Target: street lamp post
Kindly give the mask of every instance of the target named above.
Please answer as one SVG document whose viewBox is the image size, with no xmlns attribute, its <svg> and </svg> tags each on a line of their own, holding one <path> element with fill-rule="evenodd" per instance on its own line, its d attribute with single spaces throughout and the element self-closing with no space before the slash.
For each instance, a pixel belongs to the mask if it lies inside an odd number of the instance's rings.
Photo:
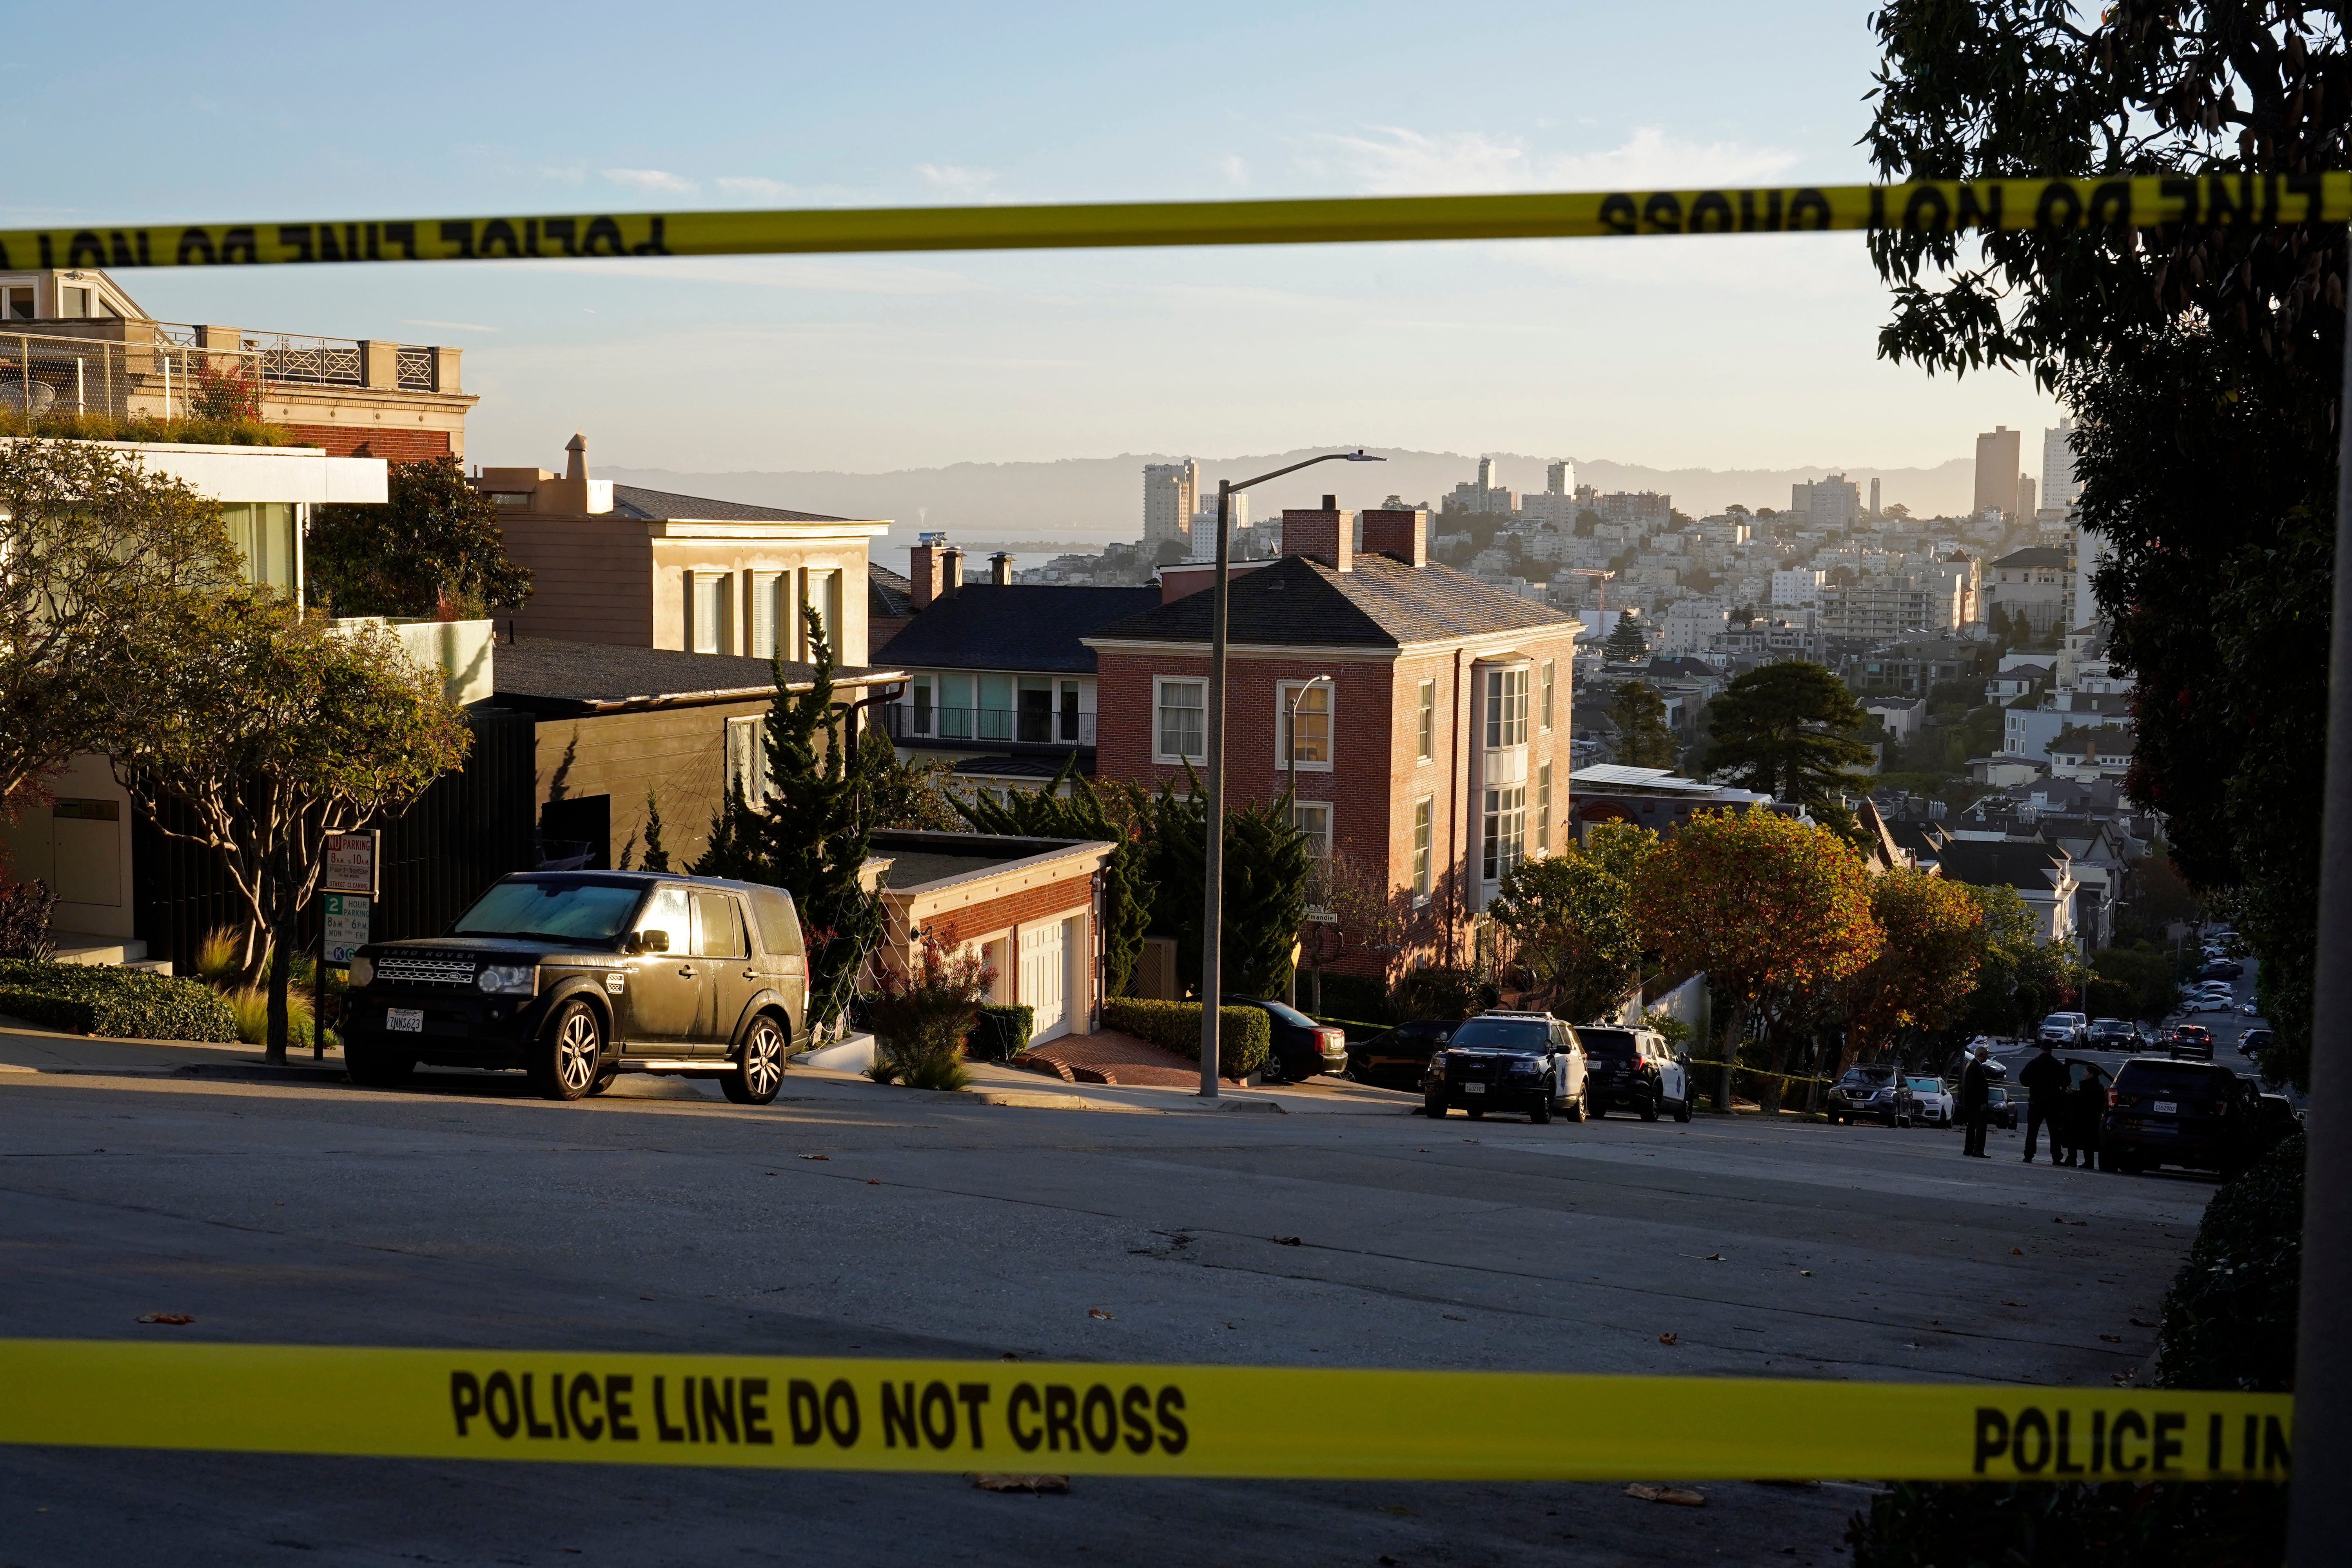
<svg viewBox="0 0 2352 1568">
<path fill-rule="evenodd" d="M 1361 451 L 1328 453 L 1236 483 L 1222 479 L 1219 484 L 1212 616 L 1212 649 L 1205 721 L 1204 760 L 1208 788 L 1205 848 L 1202 977 L 1202 1026 L 1200 1097 L 1213 1100 L 1219 1095 L 1219 1033 L 1222 990 L 1222 882 L 1223 854 L 1223 781 L 1224 691 L 1229 619 L 1231 496 L 1248 488 L 1325 461 L 1382 461 Z"/>
</svg>

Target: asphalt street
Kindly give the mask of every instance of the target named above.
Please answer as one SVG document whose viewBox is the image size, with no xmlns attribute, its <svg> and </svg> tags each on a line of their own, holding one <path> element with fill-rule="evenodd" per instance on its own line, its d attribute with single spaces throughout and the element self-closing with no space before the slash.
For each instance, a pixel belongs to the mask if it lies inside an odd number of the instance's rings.
<svg viewBox="0 0 2352 1568">
<path fill-rule="evenodd" d="M 1059 1358 L 2105 1384 L 2147 1362 L 2158 1305 L 2212 1189 L 2209 1182 L 2021 1166 L 2014 1135 L 1995 1134 L 1993 1162 L 1962 1161 L 1956 1132 L 1762 1124 L 1752 1119 L 1549 1125 L 1409 1116 L 1404 1097 L 1291 1090 L 1292 1113 L 1173 1111 L 1183 1098 L 1129 1096 L 1130 1110 L 1024 1109 L 797 1073 L 772 1108 L 729 1107 L 705 1084 L 625 1079 L 609 1097 L 566 1107 L 525 1098 L 519 1080 L 457 1076 L 398 1093 L 226 1076 L 106 1076 L 0 1072 L 0 1334 L 36 1336 Z M 1700 1509 L 1636 1501 L 1616 1486 L 1118 1481 L 1080 1477 L 1065 1497 L 1000 1496 L 953 1477 L 783 1475 L 18 1448 L 0 1452 L 0 1564 L 350 1563 L 1058 1562 L 1435 1563 L 1831 1563 L 1864 1487 L 1707 1484 Z M 152 1312 L 189 1313 L 186 1327 L 140 1325 Z"/>
</svg>

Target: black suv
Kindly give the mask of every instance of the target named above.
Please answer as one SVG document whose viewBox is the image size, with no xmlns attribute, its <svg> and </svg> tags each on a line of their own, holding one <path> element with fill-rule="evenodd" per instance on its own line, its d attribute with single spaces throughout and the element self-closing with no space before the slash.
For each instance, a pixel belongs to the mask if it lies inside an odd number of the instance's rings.
<svg viewBox="0 0 2352 1568">
<path fill-rule="evenodd" d="M 1433 1057 L 1422 1081 L 1426 1116 L 1442 1119 L 1452 1106 L 1462 1106 L 1474 1120 L 1491 1110 L 1526 1113 L 1534 1122 L 1548 1123 L 1556 1110 L 1579 1122 L 1591 1111 L 1584 1054 L 1570 1026 L 1545 1013 L 1486 1013 L 1459 1024 L 1444 1051 Z"/>
<path fill-rule="evenodd" d="M 1869 1119 L 1881 1121 L 1889 1127 L 1909 1127 L 1914 1119 L 1923 1114 L 1918 1100 L 1910 1088 L 1906 1075 L 1898 1074 L 1892 1065 L 1872 1064 L 1853 1066 L 1828 1090 L 1826 1113 L 1833 1125 Z"/>
<path fill-rule="evenodd" d="M 354 955 L 345 1011 L 345 1058 L 354 1082 L 387 1088 L 404 1082 L 417 1064 L 524 1069 L 541 1095 L 563 1101 L 603 1091 L 622 1069 L 718 1078 L 730 1101 L 764 1105 L 777 1094 L 786 1057 L 804 1041 L 807 974 L 802 932 L 791 896 L 775 887 L 656 873 L 555 872 L 510 875 L 492 886 L 437 939 L 370 943 Z"/>
<path fill-rule="evenodd" d="M 2134 1174 L 2152 1166 L 2168 1164 L 2231 1174 L 2246 1166 L 2265 1146 L 2260 1088 L 2224 1067 L 2158 1058 L 2135 1058 L 2123 1063 L 2109 1095 L 2101 1146 L 2102 1164 Z"/>
<path fill-rule="evenodd" d="M 1595 1116 L 1605 1116 L 1612 1108 L 1633 1110 L 1646 1121 L 1655 1121 L 1663 1111 L 1671 1113 L 1676 1122 L 1688 1123 L 1692 1118 L 1687 1066 L 1684 1058 L 1653 1028 L 1577 1025 L 1574 1033 L 1585 1053 L 1591 1101 Z"/>
</svg>

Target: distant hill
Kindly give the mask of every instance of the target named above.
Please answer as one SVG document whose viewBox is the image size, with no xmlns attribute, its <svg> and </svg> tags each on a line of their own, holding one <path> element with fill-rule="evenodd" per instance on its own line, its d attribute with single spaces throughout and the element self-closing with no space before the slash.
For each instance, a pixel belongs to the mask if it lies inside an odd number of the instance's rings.
<svg viewBox="0 0 2352 1568">
<path fill-rule="evenodd" d="M 710 473 L 597 467 L 595 476 L 677 492 L 845 516 L 893 520 L 887 550 L 903 550 L 924 527 L 966 541 L 1054 542 L 1074 551 L 1140 536 L 1143 466 L 1174 459 L 1164 454 L 1126 454 L 1112 458 L 995 464 L 970 463 L 877 473 L 827 471 L 743 471 Z M 1842 470 L 1861 486 L 1865 504 L 1870 479 L 1881 479 L 1883 504 L 1902 502 L 1918 516 L 1958 512 L 1973 499 L 1973 459 L 1962 458 L 1928 468 L 1882 469 L 1837 465 L 1773 469 L 1664 469 L 1598 459 L 1574 459 L 1579 481 L 1607 490 L 1662 490 L 1672 494 L 1676 508 L 1697 517 L 1735 502 L 1779 510 L 1790 504 L 1790 485 Z M 1311 506 L 1330 492 L 1347 508 L 1374 506 L 1391 493 L 1434 507 L 1454 484 L 1475 476 L 1476 455 L 1377 448 L 1388 460 L 1380 464 L 1325 464 L 1250 492 L 1251 515 L 1263 519 L 1286 506 Z M 1213 498 L 1219 477 L 1246 478 L 1331 448 L 1201 461 L 1203 500 Z M 1496 453 L 1504 484 L 1520 491 L 1542 489 L 1548 458 Z"/>
</svg>

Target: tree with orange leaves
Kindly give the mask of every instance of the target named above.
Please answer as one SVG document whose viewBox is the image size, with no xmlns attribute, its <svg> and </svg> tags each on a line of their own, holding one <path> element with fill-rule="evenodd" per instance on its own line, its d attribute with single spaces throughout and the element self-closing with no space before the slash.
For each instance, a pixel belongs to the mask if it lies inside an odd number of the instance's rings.
<svg viewBox="0 0 2352 1568">
<path fill-rule="evenodd" d="M 1971 888 L 1918 870 L 1894 868 L 1871 879 L 1871 909 L 1885 938 L 1879 953 L 1842 988 L 1846 1039 L 1841 1071 L 1866 1052 L 1874 1055 L 1898 1042 L 1905 1030 L 1947 1027 L 1969 1004 L 1987 944 L 1983 906 Z"/>
<path fill-rule="evenodd" d="M 1723 1110 L 1731 1106 L 1732 1058 L 1749 1026 L 1848 980 L 1878 955 L 1885 939 L 1872 910 L 1869 870 L 1857 854 L 1830 830 L 1758 805 L 1744 813 L 1701 813 L 1685 823 L 1643 865 L 1635 884 L 1636 921 L 1669 970 L 1702 970 L 1731 1006 L 1716 1100 Z"/>
</svg>

